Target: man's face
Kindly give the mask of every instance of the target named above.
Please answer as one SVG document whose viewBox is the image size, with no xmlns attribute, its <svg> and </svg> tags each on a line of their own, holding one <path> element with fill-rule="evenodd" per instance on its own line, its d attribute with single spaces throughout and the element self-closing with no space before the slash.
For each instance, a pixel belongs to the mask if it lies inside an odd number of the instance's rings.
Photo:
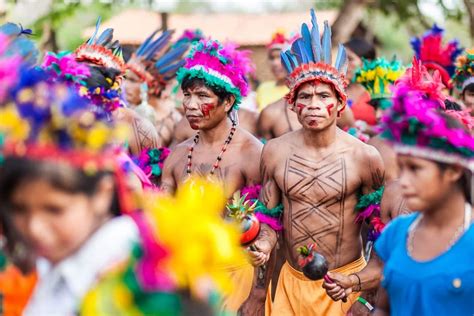
<svg viewBox="0 0 474 316">
<path fill-rule="evenodd" d="M 471 114 L 474 114 L 474 91 L 469 91 L 467 90 L 463 93 L 462 100 L 467 109 L 471 110 Z"/>
<path fill-rule="evenodd" d="M 296 100 L 292 109 L 297 115 L 299 121 L 305 129 L 318 130 L 323 130 L 332 125 L 335 124 L 338 112 L 342 110 L 343 106 L 339 101 L 332 85 L 318 81 L 314 81 L 302 84 L 297 92 Z"/>
<path fill-rule="evenodd" d="M 273 49 L 269 51 L 268 57 L 270 62 L 271 68 L 272 73 L 277 81 L 282 81 L 286 79 L 287 74 L 281 63 L 281 59 L 280 54 L 281 50 L 279 49 Z"/>
<path fill-rule="evenodd" d="M 133 71 L 127 70 L 126 73 L 125 79 L 123 83 L 123 88 L 125 93 L 124 93 L 127 104 L 134 106 L 136 106 L 140 104 L 142 100 L 141 99 L 141 91 L 140 86 L 142 83 L 140 79 Z"/>
<path fill-rule="evenodd" d="M 183 91 L 184 98 L 183 99 L 183 105 L 186 117 L 189 122 L 191 127 L 196 130 L 201 130 L 210 129 L 214 127 L 227 117 L 227 112 L 232 108 L 231 100 L 224 100 L 221 104 L 217 95 L 211 89 L 204 85 L 195 85 Z"/>
</svg>

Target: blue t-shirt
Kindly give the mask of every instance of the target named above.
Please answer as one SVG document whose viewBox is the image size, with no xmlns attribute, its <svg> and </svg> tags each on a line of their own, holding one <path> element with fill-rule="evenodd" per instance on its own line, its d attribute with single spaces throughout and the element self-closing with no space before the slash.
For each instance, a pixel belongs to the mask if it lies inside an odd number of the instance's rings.
<svg viewBox="0 0 474 316">
<path fill-rule="evenodd" d="M 398 217 L 389 224 L 375 243 L 375 250 L 384 263 L 384 277 L 381 284 L 387 291 L 389 298 L 391 315 L 459 315 L 474 316 L 474 224 L 468 230 L 448 251 L 429 261 L 419 262 L 414 260 L 408 255 L 406 245 L 409 226 L 419 216 L 419 212 L 408 215 Z"/>
</svg>

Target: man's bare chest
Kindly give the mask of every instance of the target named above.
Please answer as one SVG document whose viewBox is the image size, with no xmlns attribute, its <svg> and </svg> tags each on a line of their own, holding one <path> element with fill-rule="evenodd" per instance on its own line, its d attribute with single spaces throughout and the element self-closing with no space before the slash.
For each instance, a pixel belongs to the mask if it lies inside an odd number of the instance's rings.
<svg viewBox="0 0 474 316">
<path fill-rule="evenodd" d="M 306 204 L 324 204 L 337 203 L 342 200 L 358 186 L 360 182 L 358 175 L 358 171 L 353 169 L 353 165 L 349 160 L 347 155 L 338 155 L 334 157 L 327 157 L 319 159 L 307 159 L 302 154 L 295 153 L 288 157 L 284 162 L 284 166 L 278 167 L 276 173 L 276 181 L 282 192 L 285 199 L 293 203 Z"/>
</svg>

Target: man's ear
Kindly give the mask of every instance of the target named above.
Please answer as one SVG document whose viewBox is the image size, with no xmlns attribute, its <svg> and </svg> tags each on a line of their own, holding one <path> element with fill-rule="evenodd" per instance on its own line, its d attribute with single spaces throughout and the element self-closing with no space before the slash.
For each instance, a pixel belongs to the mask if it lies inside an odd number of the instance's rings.
<svg viewBox="0 0 474 316">
<path fill-rule="evenodd" d="M 231 94 L 224 100 L 224 104 L 225 112 L 227 113 L 231 110 L 234 105 L 236 99 L 234 95 L 232 94 Z"/>
<path fill-rule="evenodd" d="M 337 112 L 337 117 L 341 117 L 342 113 L 345 109 L 346 107 L 346 103 L 341 100 L 338 97 L 337 102 L 337 108 L 336 106 Z"/>
</svg>

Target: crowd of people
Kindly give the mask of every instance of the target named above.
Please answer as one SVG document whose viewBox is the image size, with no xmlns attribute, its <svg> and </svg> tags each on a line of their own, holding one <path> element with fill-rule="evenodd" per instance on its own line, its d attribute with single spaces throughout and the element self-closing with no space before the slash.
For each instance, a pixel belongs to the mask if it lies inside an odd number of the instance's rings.
<svg viewBox="0 0 474 316">
<path fill-rule="evenodd" d="M 462 48 L 456 40 L 447 41 L 437 25 L 412 41 L 413 59 L 408 66 L 396 58 L 378 57 L 374 46 L 359 37 L 333 48 L 330 25 L 318 23 L 316 11 L 310 10 L 311 25 L 303 23 L 295 36 L 277 32 L 267 46 L 268 65 L 275 80 L 258 83 L 250 52 L 229 41 L 221 43 L 197 30 L 189 30 L 177 37 L 173 30 L 156 30 L 126 59 L 112 29 L 102 30 L 99 17 L 92 37 L 72 52 L 40 52 L 31 37 L 32 31 L 11 22 L 0 27 L 0 315 L 15 315 L 474 315 L 474 235 L 472 205 L 474 197 L 474 50 Z"/>
</svg>

